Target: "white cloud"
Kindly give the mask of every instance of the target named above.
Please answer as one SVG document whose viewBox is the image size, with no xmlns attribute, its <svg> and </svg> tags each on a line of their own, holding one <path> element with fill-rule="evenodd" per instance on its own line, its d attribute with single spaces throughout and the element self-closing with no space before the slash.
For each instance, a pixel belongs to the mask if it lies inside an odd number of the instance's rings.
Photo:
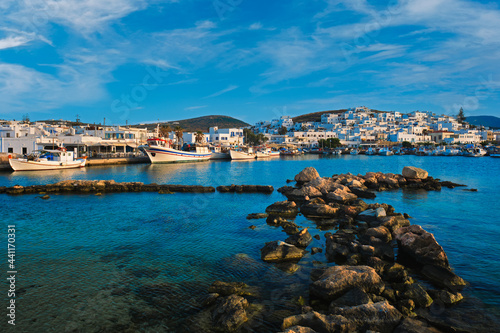
<svg viewBox="0 0 500 333">
<path fill-rule="evenodd" d="M 261 30 L 263 27 L 262 23 L 258 22 L 254 23 L 249 26 L 249 30 Z"/>
<path fill-rule="evenodd" d="M 28 43 L 32 41 L 33 40 L 24 36 L 9 36 L 9 37 L 2 39 L 0 39 L 0 50 L 5 49 L 11 48 L 23 45 Z"/>
<path fill-rule="evenodd" d="M 226 88 L 216 92 L 210 95 L 205 97 L 206 98 L 211 98 L 216 97 L 231 91 L 236 89 L 240 86 L 235 85 L 231 85 Z"/>
</svg>

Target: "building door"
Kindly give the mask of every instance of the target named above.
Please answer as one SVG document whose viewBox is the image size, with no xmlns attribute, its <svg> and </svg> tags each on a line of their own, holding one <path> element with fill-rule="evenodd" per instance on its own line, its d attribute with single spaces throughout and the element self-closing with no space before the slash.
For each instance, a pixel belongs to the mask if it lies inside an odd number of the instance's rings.
<svg viewBox="0 0 500 333">
<path fill-rule="evenodd" d="M 25 155 L 27 154 L 27 149 L 28 148 L 24 147 L 22 149 L 22 154 Z"/>
</svg>

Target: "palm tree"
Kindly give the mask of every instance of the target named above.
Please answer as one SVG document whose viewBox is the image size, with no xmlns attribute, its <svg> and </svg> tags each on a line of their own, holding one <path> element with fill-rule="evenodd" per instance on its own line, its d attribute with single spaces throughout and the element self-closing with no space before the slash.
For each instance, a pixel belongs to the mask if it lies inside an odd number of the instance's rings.
<svg viewBox="0 0 500 333">
<path fill-rule="evenodd" d="M 177 140 L 179 144 L 180 146 L 182 141 L 183 135 L 183 130 L 180 126 L 176 126 L 174 129 L 175 135 L 177 138 Z"/>
<path fill-rule="evenodd" d="M 160 128 L 160 135 L 164 137 L 166 137 L 168 138 L 170 133 L 172 130 L 171 126 L 167 124 L 168 125 L 162 126 Z"/>
<path fill-rule="evenodd" d="M 203 135 L 202 131 L 197 131 L 195 135 L 195 142 L 198 143 L 202 143 L 204 139 L 204 133 Z"/>
</svg>

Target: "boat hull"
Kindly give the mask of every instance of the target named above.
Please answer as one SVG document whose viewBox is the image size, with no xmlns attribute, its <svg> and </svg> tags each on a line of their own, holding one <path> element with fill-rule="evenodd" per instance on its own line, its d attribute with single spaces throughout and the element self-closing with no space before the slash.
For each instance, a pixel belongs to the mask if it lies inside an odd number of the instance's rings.
<svg viewBox="0 0 500 333">
<path fill-rule="evenodd" d="M 217 152 L 212 152 L 212 154 L 210 158 L 210 160 L 218 160 L 227 159 L 231 159 L 231 157 L 229 153 Z"/>
<path fill-rule="evenodd" d="M 256 158 L 256 155 L 239 151 L 231 150 L 230 149 L 230 154 L 231 160 L 251 160 Z"/>
<path fill-rule="evenodd" d="M 49 170 L 70 169 L 84 167 L 86 163 L 86 159 L 78 159 L 74 161 L 70 162 L 41 161 L 32 161 L 16 159 L 9 159 L 9 163 L 11 167 L 14 171 L 40 171 Z"/>
<path fill-rule="evenodd" d="M 211 158 L 212 152 L 204 153 L 200 153 L 184 151 L 174 149 L 170 148 L 149 146 L 151 147 L 144 148 L 152 164 L 153 163 L 171 163 L 194 162 L 200 162 L 207 161 Z"/>
</svg>

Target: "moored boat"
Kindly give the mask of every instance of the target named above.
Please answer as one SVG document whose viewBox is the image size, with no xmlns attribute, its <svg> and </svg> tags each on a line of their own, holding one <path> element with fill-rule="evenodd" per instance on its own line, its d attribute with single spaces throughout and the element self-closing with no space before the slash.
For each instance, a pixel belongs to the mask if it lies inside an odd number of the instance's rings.
<svg viewBox="0 0 500 333">
<path fill-rule="evenodd" d="M 230 154 L 231 160 L 249 160 L 256 159 L 257 155 L 253 152 L 253 149 L 249 147 L 245 150 L 237 149 L 239 150 L 233 149 L 230 150 Z"/>
<path fill-rule="evenodd" d="M 64 148 L 60 148 L 56 150 L 45 150 L 41 152 L 40 156 L 36 157 L 23 158 L 13 159 L 9 157 L 9 163 L 14 171 L 37 171 L 50 170 L 67 169 L 84 167 L 86 163 L 86 157 L 74 159 L 74 152 L 69 152 Z"/>
<path fill-rule="evenodd" d="M 477 147 L 475 148 L 468 149 L 464 152 L 463 156 L 470 157 L 481 157 L 486 155 L 487 153 L 486 151 L 481 148 Z"/>
<path fill-rule="evenodd" d="M 207 146 L 192 146 L 185 150 L 174 149 L 172 145 L 172 140 L 160 138 L 152 138 L 147 140 L 147 146 L 143 147 L 152 164 L 153 163 L 164 163 L 193 162 L 208 161 L 212 155 Z"/>
<path fill-rule="evenodd" d="M 379 155 L 384 156 L 390 156 L 395 154 L 388 148 L 384 148 L 386 147 L 379 149 Z"/>
</svg>

